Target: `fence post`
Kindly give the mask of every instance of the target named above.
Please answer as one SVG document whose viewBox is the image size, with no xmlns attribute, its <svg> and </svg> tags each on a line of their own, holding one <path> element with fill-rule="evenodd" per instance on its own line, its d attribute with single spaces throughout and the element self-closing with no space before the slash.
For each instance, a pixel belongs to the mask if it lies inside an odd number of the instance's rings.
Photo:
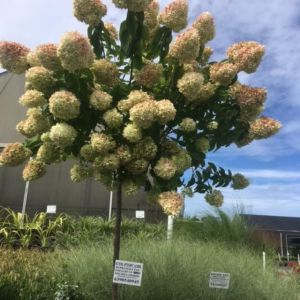
<svg viewBox="0 0 300 300">
<path fill-rule="evenodd" d="M 262 254 L 263 254 L 263 269 L 265 272 L 266 268 L 266 254 L 264 250 Z"/>
<path fill-rule="evenodd" d="M 174 217 L 169 215 L 168 217 L 167 230 L 167 240 L 168 240 L 172 239 L 173 229 Z"/>
</svg>

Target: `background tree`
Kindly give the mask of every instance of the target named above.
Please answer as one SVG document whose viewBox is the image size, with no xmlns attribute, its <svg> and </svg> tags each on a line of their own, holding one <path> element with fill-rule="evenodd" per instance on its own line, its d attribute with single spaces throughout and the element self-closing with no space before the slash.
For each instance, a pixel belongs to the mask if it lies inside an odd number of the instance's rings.
<svg viewBox="0 0 300 300">
<path fill-rule="evenodd" d="M 157 1 L 145 0 L 112 0 L 118 8 L 128 10 L 126 20 L 121 22 L 119 34 L 112 24 L 103 22 L 102 18 L 107 12 L 106 6 L 99 0 L 73 0 L 75 17 L 88 25 L 88 39 L 77 32 L 69 32 L 63 35 L 59 44 L 44 44 L 31 51 L 25 46 L 12 42 L 4 41 L 0 43 L 0 60 L 3 68 L 18 74 L 26 72 L 26 90 L 19 103 L 28 108 L 27 119 L 17 124 L 17 130 L 26 137 L 25 142 L 8 145 L 0 154 L 0 164 L 4 166 L 17 166 L 32 156 L 24 168 L 23 177 L 26 181 L 36 180 L 46 173 L 46 165 L 72 158 L 78 160 L 70 171 L 72 181 L 77 182 L 92 177 L 111 188 L 112 181 L 117 192 L 116 218 L 113 262 L 119 258 L 122 191 L 131 196 L 143 188 L 148 193 L 150 200 L 160 204 L 166 214 L 176 216 L 182 209 L 184 194 L 206 193 L 205 198 L 210 205 L 222 206 L 223 196 L 216 188 L 230 185 L 235 189 L 242 189 L 250 183 L 242 174 L 234 174 L 206 160 L 206 153 L 234 144 L 241 147 L 257 139 L 267 138 L 277 132 L 281 126 L 276 120 L 261 116 L 266 98 L 266 89 L 247 86 L 238 82 L 238 72 L 243 71 L 249 73 L 255 72 L 264 54 L 264 46 L 252 41 L 233 44 L 227 51 L 227 58 L 219 62 L 208 62 L 213 50 L 204 45 L 215 37 L 214 21 L 210 13 L 204 12 L 188 28 L 188 0 L 175 0 L 160 13 Z M 117 299 L 117 285 L 113 285 L 113 299 Z M 182 176 L 188 168 L 192 170 L 188 176 Z M 172 32 L 182 32 L 173 39 Z"/>
</svg>

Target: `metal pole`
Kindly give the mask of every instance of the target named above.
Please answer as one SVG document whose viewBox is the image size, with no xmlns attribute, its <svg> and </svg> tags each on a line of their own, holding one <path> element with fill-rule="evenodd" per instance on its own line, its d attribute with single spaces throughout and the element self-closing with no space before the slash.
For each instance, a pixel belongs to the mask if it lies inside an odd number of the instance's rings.
<svg viewBox="0 0 300 300">
<path fill-rule="evenodd" d="M 282 236 L 282 232 L 280 232 L 280 240 L 281 254 L 282 258 L 283 256 L 283 243 Z"/>
<path fill-rule="evenodd" d="M 26 181 L 25 188 L 24 196 L 23 198 L 22 213 L 21 211 L 22 217 L 21 222 L 23 225 L 23 222 L 26 210 L 27 201 L 28 195 L 29 185 L 29 181 Z"/>
<path fill-rule="evenodd" d="M 173 229 L 174 217 L 172 216 L 168 216 L 167 232 L 167 240 L 171 240 L 172 238 Z"/>
<path fill-rule="evenodd" d="M 113 191 L 110 191 L 110 195 L 109 206 L 109 211 L 108 220 L 110 221 L 111 220 L 112 212 L 112 205 L 113 195 Z"/>
<path fill-rule="evenodd" d="M 263 269 L 265 272 L 266 268 L 266 254 L 263 250 Z"/>
</svg>

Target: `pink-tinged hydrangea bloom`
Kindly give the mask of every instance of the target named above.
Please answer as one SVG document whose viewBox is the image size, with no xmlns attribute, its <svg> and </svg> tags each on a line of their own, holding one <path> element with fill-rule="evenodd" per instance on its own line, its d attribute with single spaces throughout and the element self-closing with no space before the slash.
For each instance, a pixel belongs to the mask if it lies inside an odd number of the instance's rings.
<svg viewBox="0 0 300 300">
<path fill-rule="evenodd" d="M 63 148 L 66 147 L 71 146 L 75 140 L 77 136 L 77 132 L 74 127 L 68 124 L 64 123 L 57 123 L 57 124 L 51 127 L 49 136 L 52 142 L 53 142 L 57 145 Z"/>
<path fill-rule="evenodd" d="M 58 47 L 57 52 L 62 64 L 63 68 L 71 72 L 82 69 L 88 68 L 93 64 L 94 58 L 94 54 L 89 40 L 78 32 L 66 32 L 63 36 Z"/>
<path fill-rule="evenodd" d="M 36 180 L 45 175 L 46 173 L 46 167 L 45 163 L 42 162 L 37 160 L 30 160 L 26 165 L 23 171 L 23 177 L 24 181 L 31 181 Z"/>
<path fill-rule="evenodd" d="M 185 96 L 188 101 L 193 101 L 200 97 L 200 89 L 204 82 L 204 78 L 202 74 L 201 73 L 193 72 L 187 72 L 178 80 L 177 85 L 178 90 Z"/>
<path fill-rule="evenodd" d="M 184 118 L 179 125 L 181 130 L 185 132 L 191 132 L 195 131 L 196 127 L 196 122 L 191 118 Z"/>
<path fill-rule="evenodd" d="M 240 71 L 244 71 L 247 73 L 251 73 L 255 72 L 258 67 L 265 52 L 265 50 L 264 46 L 259 44 L 259 43 L 252 41 L 248 41 L 246 42 L 242 42 L 234 44 L 230 47 L 228 48 L 227 53 L 230 62 L 236 64 L 239 70 Z"/>
<path fill-rule="evenodd" d="M 39 108 L 30 108 L 27 112 L 27 116 L 29 117 L 25 120 L 18 123 L 16 127 L 17 131 L 21 133 L 23 135 L 30 138 L 36 136 L 37 134 L 41 134 L 47 132 L 50 128 L 50 124 L 48 119 L 44 115 L 41 109 Z"/>
<path fill-rule="evenodd" d="M 155 119 L 156 113 L 156 109 L 155 102 L 153 101 L 144 101 L 146 102 L 139 103 L 133 106 L 130 110 L 130 120 L 132 121 L 140 127 L 143 128 L 148 128 L 151 126 Z"/>
<path fill-rule="evenodd" d="M 116 147 L 116 143 L 112 137 L 103 133 L 93 133 L 91 136 L 91 144 L 94 150 L 99 153 L 102 154 L 104 154 L 112 150 Z"/>
<path fill-rule="evenodd" d="M 249 186 L 250 183 L 248 179 L 243 175 L 239 173 L 236 173 L 236 174 L 232 176 L 232 182 L 231 186 L 232 188 L 237 190 L 238 189 L 243 189 Z"/>
<path fill-rule="evenodd" d="M 106 30 L 108 31 L 109 35 L 112 40 L 118 40 L 118 36 L 119 36 L 118 32 L 114 25 L 110 22 L 106 22 L 104 25 Z"/>
<path fill-rule="evenodd" d="M 57 71 L 62 69 L 61 63 L 60 60 L 57 55 L 57 45 L 53 44 L 45 44 L 38 46 L 35 52 L 38 60 L 44 68 L 54 71 Z"/>
<path fill-rule="evenodd" d="M 144 86 L 148 88 L 150 88 L 159 81 L 160 78 L 162 74 L 163 68 L 161 64 L 149 63 L 146 64 L 146 65 L 141 68 L 141 70 L 136 71 L 135 74 L 135 79 L 137 83 Z"/>
<path fill-rule="evenodd" d="M 264 139 L 269 137 L 275 134 L 279 131 L 282 126 L 280 122 L 271 118 L 266 117 L 262 117 L 260 118 L 255 120 L 251 122 L 250 121 L 249 136 L 254 138 L 255 139 Z"/>
<path fill-rule="evenodd" d="M 213 16 L 208 12 L 203 12 L 192 25 L 198 32 L 200 39 L 201 43 L 204 44 L 209 41 L 213 39 L 215 35 L 215 28 Z"/>
<path fill-rule="evenodd" d="M 41 62 L 39 60 L 35 51 L 30 51 L 27 55 L 27 61 L 30 66 L 30 67 L 41 66 Z"/>
<path fill-rule="evenodd" d="M 257 117 L 262 111 L 264 107 L 264 103 L 266 99 L 267 95 L 266 89 L 262 88 L 251 87 L 246 85 L 243 85 L 237 82 L 229 88 L 229 93 L 235 100 L 239 106 L 241 110 L 241 119 L 248 121 L 253 119 Z"/>
<path fill-rule="evenodd" d="M 19 102 L 22 105 L 28 108 L 42 106 L 47 103 L 47 100 L 45 98 L 43 93 L 35 90 L 28 90 L 20 97 Z"/>
<path fill-rule="evenodd" d="M 220 190 L 213 190 L 212 192 L 208 192 L 205 196 L 205 200 L 211 205 L 217 207 L 221 207 L 224 201 L 224 197 Z"/>
<path fill-rule="evenodd" d="M 107 110 L 111 105 L 112 100 L 112 96 L 109 94 L 103 91 L 96 89 L 95 89 L 91 95 L 89 101 L 91 106 L 95 109 L 101 111 Z"/>
<path fill-rule="evenodd" d="M 230 84 L 236 75 L 238 71 L 238 70 L 237 66 L 231 63 L 214 63 L 210 68 L 210 79 L 214 82 L 220 83 L 222 85 L 226 86 Z"/>
<path fill-rule="evenodd" d="M 169 122 L 174 120 L 176 115 L 176 110 L 173 104 L 170 100 L 166 99 L 162 99 L 164 100 L 157 101 L 155 102 L 156 108 L 156 119 L 159 124 L 163 125 L 168 123 Z"/>
<path fill-rule="evenodd" d="M 166 6 L 159 16 L 159 20 L 160 24 L 164 25 L 169 28 L 176 32 L 178 32 L 183 29 L 187 26 L 188 8 L 188 1 L 186 0 L 175 0 Z"/>
<path fill-rule="evenodd" d="M 154 167 L 154 172 L 156 175 L 157 176 L 165 180 L 168 180 L 175 176 L 176 171 L 176 166 L 174 162 L 170 159 L 163 157 L 159 159 Z"/>
<path fill-rule="evenodd" d="M 164 192 L 158 195 L 158 202 L 162 208 L 163 210 L 167 215 L 178 216 L 182 210 L 183 206 L 183 196 L 174 191 L 170 191 L 172 192 Z"/>
<path fill-rule="evenodd" d="M 71 181 L 76 183 L 79 182 L 80 182 L 92 176 L 92 170 L 91 166 L 86 165 L 82 164 L 75 164 L 70 170 L 70 175 Z"/>
<path fill-rule="evenodd" d="M 123 137 L 127 140 L 132 143 L 135 143 L 142 139 L 142 132 L 140 127 L 139 127 L 135 124 L 129 124 L 124 128 L 123 133 Z"/>
<path fill-rule="evenodd" d="M 91 68 L 95 76 L 95 78 L 97 83 L 106 85 L 111 87 L 119 83 L 119 72 L 116 65 L 108 60 L 106 59 L 98 59 L 100 60 L 95 60 Z"/>
<path fill-rule="evenodd" d="M 126 145 L 122 145 L 118 147 L 115 152 L 118 157 L 119 157 L 121 165 L 129 162 L 132 158 L 131 152 L 129 146 Z"/>
<path fill-rule="evenodd" d="M 80 21 L 92 26 L 95 26 L 99 24 L 101 18 L 106 15 L 107 11 L 107 8 L 105 4 L 104 4 L 99 0 L 73 0 L 73 13 L 76 18 Z"/>
<path fill-rule="evenodd" d="M 63 120 L 69 120 L 74 119 L 79 116 L 80 110 L 80 102 L 74 94 L 68 91 L 62 90 L 63 91 L 54 92 L 49 99 L 49 109 L 52 114 L 57 118 Z"/>
<path fill-rule="evenodd" d="M 33 67 L 27 70 L 26 75 L 25 73 L 26 82 L 30 85 L 31 89 L 34 89 L 43 93 L 46 94 L 52 89 L 55 83 L 55 80 L 50 71 L 43 67 L 36 66 L 38 67 Z"/>
<path fill-rule="evenodd" d="M 26 47 L 18 43 L 6 41 L 1 41 L 0 44 L 0 63 L 2 67 L 10 72 L 18 74 L 24 73 L 26 70 L 28 66 L 27 60 L 27 56 L 30 50 Z"/>
<path fill-rule="evenodd" d="M 0 154 L 0 166 L 6 166 L 11 167 L 16 166 L 22 163 L 31 156 L 32 153 L 30 149 L 26 148 L 23 144 L 19 143 L 11 143 L 13 144 L 8 144 L 2 151 Z"/>
<path fill-rule="evenodd" d="M 139 12 L 141 12 L 145 10 L 152 0 L 112 0 L 116 7 L 123 9 L 127 9 L 126 8 L 130 11 Z"/>
<path fill-rule="evenodd" d="M 158 26 L 158 19 L 159 7 L 159 3 L 155 0 L 149 4 L 144 12 L 144 22 L 145 26 L 147 26 L 150 31 L 154 29 Z"/>
<path fill-rule="evenodd" d="M 174 42 L 171 43 L 170 47 L 169 54 L 168 54 L 170 58 L 178 59 L 181 63 L 189 63 L 193 61 L 198 57 L 200 48 L 200 43 L 199 36 L 197 30 L 193 29 L 188 29 L 188 30 L 177 36 Z"/>
</svg>

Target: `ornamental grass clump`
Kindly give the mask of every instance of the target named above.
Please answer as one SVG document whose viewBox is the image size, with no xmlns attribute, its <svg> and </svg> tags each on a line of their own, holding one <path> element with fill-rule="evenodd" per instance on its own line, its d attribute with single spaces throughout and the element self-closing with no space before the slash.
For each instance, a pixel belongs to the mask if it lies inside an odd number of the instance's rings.
<svg viewBox="0 0 300 300">
<path fill-rule="evenodd" d="M 113 0 L 114 6 L 127 10 L 126 19 L 121 23 L 118 41 L 115 30 L 103 22 L 102 18 L 107 12 L 107 7 L 99 0 L 87 1 L 73 0 L 74 14 L 79 21 L 88 24 L 88 37 L 75 31 L 65 33 L 58 44 L 42 44 L 32 51 L 25 46 L 12 42 L 0 41 L 0 58 L 1 66 L 17 74 L 26 72 L 26 91 L 20 100 L 21 104 L 29 108 L 28 118 L 17 126 L 20 133 L 26 137 L 25 143 L 8 145 L 0 155 L 0 165 L 11 166 L 20 164 L 31 156 L 33 160 L 25 168 L 25 180 L 35 180 L 44 174 L 49 164 L 70 158 L 79 160 L 70 173 L 75 182 L 90 177 L 117 191 L 117 213 L 115 249 L 114 261 L 119 257 L 120 227 L 123 182 L 129 195 L 140 189 L 150 193 L 151 197 L 168 214 L 175 215 L 180 213 L 183 202 L 181 190 L 189 189 L 193 193 L 207 193 L 206 202 L 219 207 L 223 202 L 223 196 L 215 187 L 231 186 L 236 189 L 246 187 L 246 181 L 206 160 L 207 153 L 234 144 L 242 147 L 256 140 L 270 137 L 279 131 L 281 124 L 277 121 L 261 115 L 267 92 L 261 88 L 254 88 L 238 82 L 239 72 L 255 73 L 265 53 L 265 47 L 254 41 L 244 41 L 230 46 L 227 51 L 227 58 L 219 62 L 208 62 L 213 50 L 205 44 L 215 37 L 214 17 L 208 12 L 203 13 L 188 27 L 188 0 L 174 0 L 159 14 L 159 2 L 148 0 Z M 185 171 L 191 168 L 188 177 L 181 178 Z M 173 38 L 172 31 L 180 33 Z M 116 295 L 116 288 L 114 284 L 114 300 Z"/>
</svg>

